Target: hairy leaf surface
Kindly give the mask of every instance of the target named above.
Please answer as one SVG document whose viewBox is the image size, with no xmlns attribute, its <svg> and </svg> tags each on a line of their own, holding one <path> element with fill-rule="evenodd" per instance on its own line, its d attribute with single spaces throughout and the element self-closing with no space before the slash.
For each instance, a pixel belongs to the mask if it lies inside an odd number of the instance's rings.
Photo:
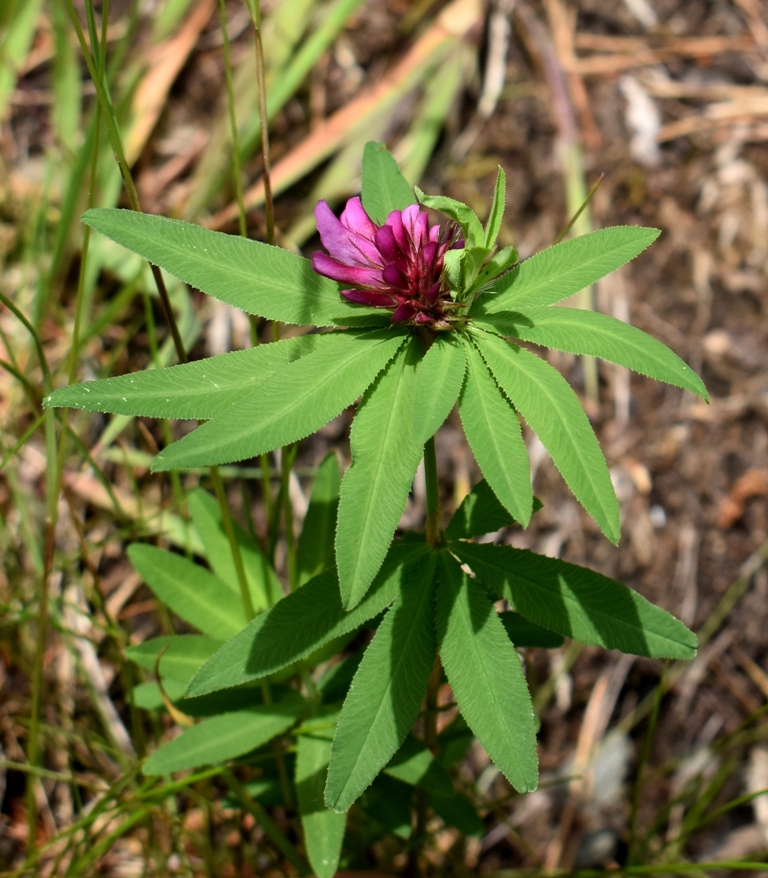
<svg viewBox="0 0 768 878">
<path fill-rule="evenodd" d="M 444 535 L 447 540 L 466 539 L 491 533 L 516 523 L 516 520 L 500 502 L 486 480 L 483 479 L 475 485 L 461 503 L 449 522 Z M 540 500 L 533 498 L 532 513 L 541 508 Z"/>
<path fill-rule="evenodd" d="M 538 436 L 576 498 L 597 522 L 605 535 L 614 543 L 618 542 L 620 531 L 619 507 L 604 456 L 587 417 L 575 393 L 558 371 L 537 356 L 488 332 L 477 339 L 483 357 L 499 385 Z"/>
<path fill-rule="evenodd" d="M 343 605 L 350 610 L 362 599 L 384 560 L 407 501 L 414 475 L 422 455 L 422 448 L 413 438 L 413 411 L 416 370 L 420 357 L 419 341 L 413 336 L 366 394 L 354 420 L 350 436 L 352 464 L 342 479 L 336 539 L 336 556 Z"/>
<path fill-rule="evenodd" d="M 479 311 L 474 318 L 475 323 L 497 332 L 565 352 L 595 356 L 623 366 L 639 373 L 691 391 L 708 401 L 709 397 L 703 383 L 690 367 L 665 345 L 639 329 L 609 316 L 592 311 L 563 307 L 532 308 L 521 304 L 520 313 L 504 312 L 483 317 L 483 312 Z"/>
<path fill-rule="evenodd" d="M 335 638 L 353 631 L 392 603 L 400 589 L 402 580 L 408 576 L 408 565 L 424 557 L 428 550 L 425 543 L 406 543 L 393 546 L 372 587 L 354 610 L 348 613 L 342 607 L 336 570 L 326 571 L 282 600 L 266 613 L 253 619 L 245 629 L 232 639 L 202 668 L 191 682 L 187 696 L 200 695 L 219 689 L 229 688 L 270 675 L 305 657 Z"/>
<path fill-rule="evenodd" d="M 365 145 L 362 162 L 362 180 L 361 201 L 366 212 L 376 225 L 383 225 L 391 212 L 395 210 L 402 210 L 416 202 L 413 190 L 405 179 L 390 152 L 385 148 L 384 144 L 371 141 Z"/>
<path fill-rule="evenodd" d="M 327 423 L 363 393 L 403 343 L 405 336 L 387 330 L 359 335 L 347 332 L 346 343 L 315 351 L 284 368 L 279 377 L 265 383 L 218 415 L 157 455 L 153 462 L 153 471 L 163 471 L 184 466 L 204 466 L 226 463 L 256 456 L 304 438 Z"/>
<path fill-rule="evenodd" d="M 506 598 L 517 612 L 541 626 L 584 643 L 644 656 L 690 659 L 696 655 L 697 637 L 670 614 L 652 604 L 633 590 L 592 570 L 520 549 L 484 544 L 454 543 L 452 548 L 490 590 Z"/>
<path fill-rule="evenodd" d="M 539 782 L 533 707 L 519 659 L 492 604 L 478 584 L 471 581 L 449 554 L 445 551 L 440 558 L 436 619 L 440 657 L 462 714 L 492 760 L 519 792 L 533 791 Z"/>
<path fill-rule="evenodd" d="M 531 518 L 533 500 L 529 461 L 518 416 L 488 370 L 485 362 L 473 345 L 468 343 L 466 347 L 467 373 L 459 401 L 459 412 L 467 440 L 488 484 L 511 515 L 525 527 Z"/>
<path fill-rule="evenodd" d="M 456 401 L 462 386 L 466 365 L 463 346 L 450 337 L 448 333 L 437 337 L 417 367 L 415 395 L 413 410 L 414 440 L 418 445 L 422 445 L 433 436 L 448 416 Z"/>
<path fill-rule="evenodd" d="M 414 569 L 414 576 L 404 581 L 400 593 L 379 627 L 359 667 L 342 710 L 334 740 L 325 796 L 326 804 L 338 811 L 346 811 L 381 771 L 404 741 L 418 713 L 433 666 L 436 652 L 433 600 L 433 583 L 434 555 L 430 554 L 422 565 Z"/>
<path fill-rule="evenodd" d="M 289 324 L 327 326 L 360 324 L 360 320 L 368 315 L 376 322 L 382 319 L 379 311 L 348 305 L 340 296 L 337 283 L 314 273 L 310 261 L 283 249 L 237 236 L 213 231 L 177 220 L 125 210 L 111 209 L 90 209 L 83 216 L 83 222 L 188 284 L 222 301 L 255 315 Z"/>
<path fill-rule="evenodd" d="M 499 278 L 493 288 L 493 292 L 480 296 L 471 310 L 472 316 L 481 309 L 484 314 L 514 311 L 520 308 L 553 304 L 578 292 L 628 262 L 649 246 L 660 234 L 659 230 L 632 226 L 617 226 L 593 232 L 552 246 L 533 256 Z"/>
</svg>

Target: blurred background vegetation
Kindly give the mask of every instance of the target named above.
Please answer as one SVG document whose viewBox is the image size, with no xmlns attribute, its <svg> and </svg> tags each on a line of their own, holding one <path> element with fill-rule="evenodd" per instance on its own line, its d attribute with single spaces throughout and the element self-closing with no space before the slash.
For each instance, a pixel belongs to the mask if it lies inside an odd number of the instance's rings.
<svg viewBox="0 0 768 878">
<path fill-rule="evenodd" d="M 265 834 L 258 814 L 235 808 L 215 775 L 144 780 L 140 760 L 175 732 L 171 716 L 138 710 L 128 697 L 141 672 L 123 657 L 127 646 L 182 627 L 153 597 L 124 554 L 136 538 L 182 547 L 188 539 L 186 493 L 208 474 L 149 475 L 148 460 L 185 425 L 41 410 L 48 387 L 174 363 L 174 347 L 149 267 L 78 222 L 86 206 L 132 206 L 266 241 L 270 233 L 264 182 L 264 131 L 267 127 L 276 242 L 311 252 L 317 199 L 336 204 L 358 191 L 362 145 L 371 138 L 386 141 L 410 181 L 470 203 L 484 218 L 499 163 L 508 174 L 507 211 L 499 243 L 515 243 L 523 259 L 553 241 L 601 174 L 602 182 L 573 232 L 622 222 L 658 226 L 664 235 L 649 253 L 580 296 L 580 303 L 635 323 L 668 344 L 702 374 L 713 396 L 711 406 L 616 368 L 550 355 L 580 392 L 605 449 L 624 513 L 621 547 L 607 545 L 568 495 L 534 436 L 527 436 L 542 510 L 528 531 L 501 531 L 493 539 L 584 563 L 634 586 L 699 632 L 702 649 L 694 663 L 669 665 L 568 645 L 525 657 L 541 721 L 542 788 L 517 798 L 477 744 L 469 748 L 456 780 L 482 816 L 482 829 L 469 836 L 433 816 L 420 867 L 426 874 L 526 874 L 586 870 L 652 873 L 768 871 L 768 645 L 766 638 L 768 514 L 768 9 L 760 0 L 264 0 L 261 12 L 267 126 L 261 124 L 252 5 L 230 0 L 3 0 L 0 9 L 0 676 L 0 870 L 12 875 L 283 875 L 297 872 Z M 285 532 L 272 511 L 281 488 L 300 526 L 316 469 L 330 447 L 348 456 L 344 415 L 301 446 L 290 473 L 279 460 L 222 469 L 233 514 L 269 546 L 283 575 Z M 194 358 L 247 346 L 266 331 L 236 311 L 166 278 L 184 343 Z M 384 822 L 347 851 L 345 868 L 395 874 L 407 864 L 410 828 Z M 437 437 L 443 504 L 450 512 L 479 476 L 457 423 L 449 422 Z M 408 527 L 423 519 L 423 489 L 418 478 L 406 514 Z M 268 810 L 283 832 L 298 839 L 291 809 Z"/>
</svg>

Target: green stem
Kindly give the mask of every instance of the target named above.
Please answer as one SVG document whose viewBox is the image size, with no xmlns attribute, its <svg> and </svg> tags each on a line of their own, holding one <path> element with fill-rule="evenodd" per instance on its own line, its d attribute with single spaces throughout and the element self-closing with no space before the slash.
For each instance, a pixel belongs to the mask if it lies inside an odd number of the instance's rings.
<svg viewBox="0 0 768 878">
<path fill-rule="evenodd" d="M 263 828 L 265 833 L 286 858 L 298 871 L 301 876 L 313 874 L 308 865 L 298 853 L 289 840 L 261 806 L 250 795 L 247 790 L 234 776 L 230 770 L 224 770 L 221 777 L 239 799 L 242 805 L 257 821 Z"/>
<path fill-rule="evenodd" d="M 424 445 L 424 468 L 426 488 L 426 520 L 425 529 L 427 542 L 431 545 L 438 547 L 441 543 L 439 497 L 439 487 L 437 473 L 435 442 L 433 435 Z"/>
</svg>

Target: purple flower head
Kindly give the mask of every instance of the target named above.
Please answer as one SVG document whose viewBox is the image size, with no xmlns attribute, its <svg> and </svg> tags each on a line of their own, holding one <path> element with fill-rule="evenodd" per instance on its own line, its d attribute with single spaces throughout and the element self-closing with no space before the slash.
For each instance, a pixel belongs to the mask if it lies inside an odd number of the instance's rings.
<svg viewBox="0 0 768 878">
<path fill-rule="evenodd" d="M 366 213 L 358 196 L 348 201 L 338 220 L 325 201 L 320 201 L 315 208 L 318 230 L 323 245 L 329 253 L 317 252 L 311 257 L 314 271 L 343 284 L 341 295 L 353 302 L 392 310 L 392 322 L 426 325 L 436 329 L 449 329 L 447 316 L 454 304 L 442 279 L 445 252 L 457 243 L 455 227 L 443 233 L 438 225 L 429 226 L 427 213 L 415 205 L 391 212 L 383 226 L 377 226 Z"/>
</svg>

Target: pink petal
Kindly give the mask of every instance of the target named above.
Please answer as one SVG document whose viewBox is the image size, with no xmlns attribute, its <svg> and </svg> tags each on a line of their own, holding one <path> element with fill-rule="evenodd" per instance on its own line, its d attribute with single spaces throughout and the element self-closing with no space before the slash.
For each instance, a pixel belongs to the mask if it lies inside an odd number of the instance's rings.
<svg viewBox="0 0 768 878">
<path fill-rule="evenodd" d="M 409 239 L 406 233 L 403 221 L 403 211 L 396 210 L 391 212 L 386 221 L 385 225 L 391 228 L 394 237 L 401 251 L 405 254 L 409 252 L 410 248 L 410 244 Z"/>
<path fill-rule="evenodd" d="M 380 287 L 384 286 L 381 269 L 346 265 L 319 251 L 312 254 L 312 267 L 317 273 L 343 284 L 350 284 L 354 286 Z"/>
<path fill-rule="evenodd" d="M 375 243 L 383 257 L 389 262 L 393 262 L 403 255 L 397 243 L 392 227 L 386 224 L 377 229 L 374 238 Z"/>
<path fill-rule="evenodd" d="M 364 236 L 370 240 L 373 240 L 375 233 L 378 228 L 368 216 L 363 207 L 359 197 L 352 197 L 347 203 L 341 214 L 340 219 L 341 223 L 351 231 Z"/>
<path fill-rule="evenodd" d="M 342 290 L 341 295 L 350 301 L 355 303 L 364 304 L 374 307 L 381 307 L 390 308 L 395 305 L 395 301 L 392 296 L 382 293 L 360 290 Z"/>
<path fill-rule="evenodd" d="M 412 302 L 407 301 L 400 304 L 393 313 L 391 321 L 396 323 L 408 321 L 417 313 L 418 309 Z"/>
<path fill-rule="evenodd" d="M 401 270 L 394 262 L 386 265 L 382 272 L 383 280 L 389 285 L 397 288 L 405 292 L 409 289 L 408 279 Z"/>
<path fill-rule="evenodd" d="M 317 222 L 317 227 L 323 246 L 333 258 L 348 265 L 369 267 L 376 266 L 381 267 L 382 261 L 374 242 L 357 233 L 351 231 L 337 219 L 328 205 L 326 201 L 319 201 L 314 211 Z"/>
</svg>

